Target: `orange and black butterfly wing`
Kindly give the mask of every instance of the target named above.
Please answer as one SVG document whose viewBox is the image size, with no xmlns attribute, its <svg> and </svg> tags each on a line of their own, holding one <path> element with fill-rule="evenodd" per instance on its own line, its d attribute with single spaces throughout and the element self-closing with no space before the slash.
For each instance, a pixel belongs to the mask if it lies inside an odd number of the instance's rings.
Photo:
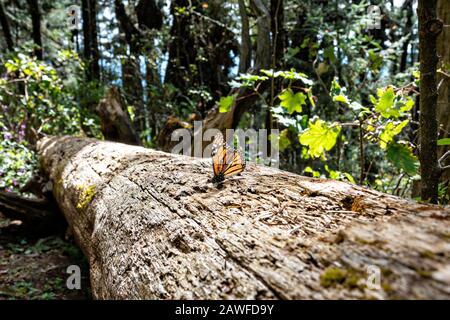
<svg viewBox="0 0 450 320">
<path fill-rule="evenodd" d="M 214 172 L 213 182 L 222 182 L 226 176 L 230 176 L 239 173 L 243 171 L 245 167 L 245 160 L 240 152 L 233 149 L 224 141 L 222 135 L 218 134 L 215 138 L 213 143 L 212 150 L 213 174 Z"/>
<path fill-rule="evenodd" d="M 229 176 L 240 173 L 241 172 L 245 169 L 246 165 L 245 159 L 244 158 L 241 152 L 237 150 L 233 150 L 233 158 L 232 160 L 227 166 L 223 172 L 224 176 Z"/>
<path fill-rule="evenodd" d="M 213 171 L 215 177 L 219 175 L 222 170 L 223 166 L 223 159 L 225 155 L 225 151 L 226 152 L 222 135 L 220 133 L 215 136 L 212 147 L 212 154 L 211 152 L 212 157 Z"/>
<path fill-rule="evenodd" d="M 227 153 L 227 146 L 223 139 L 221 132 L 215 136 L 212 147 L 212 161 L 214 177 L 213 178 L 213 182 L 221 182 L 224 180 L 223 171 L 226 165 Z"/>
<path fill-rule="evenodd" d="M 219 146 L 216 151 L 212 158 L 213 164 L 213 171 L 215 176 L 217 176 L 223 171 L 225 164 L 224 160 L 226 160 L 227 155 L 227 151 L 225 147 L 223 146 Z"/>
</svg>

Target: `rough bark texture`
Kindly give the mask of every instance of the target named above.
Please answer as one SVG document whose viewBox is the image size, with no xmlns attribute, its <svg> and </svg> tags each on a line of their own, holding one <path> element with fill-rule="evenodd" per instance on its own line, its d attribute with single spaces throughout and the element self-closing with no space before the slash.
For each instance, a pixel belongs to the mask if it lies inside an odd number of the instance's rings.
<svg viewBox="0 0 450 320">
<path fill-rule="evenodd" d="M 250 68 L 252 59 L 251 43 L 250 32 L 249 19 L 247 13 L 247 9 L 244 0 L 238 0 L 239 10 L 242 28 L 241 29 L 241 42 L 239 64 L 239 73 L 244 73 Z"/>
<path fill-rule="evenodd" d="M 12 38 L 12 36 L 6 12 L 4 9 L 3 3 L 0 2 L 0 25 L 1 25 L 5 40 L 7 47 L 9 51 L 13 51 L 14 50 L 14 46 Z"/>
<path fill-rule="evenodd" d="M 97 11 L 96 0 L 82 0 L 81 3 L 83 24 L 82 25 L 83 29 L 84 51 L 84 57 L 87 63 L 86 73 L 88 81 L 94 80 L 99 81 L 100 79 L 99 53 L 97 35 Z"/>
<path fill-rule="evenodd" d="M 441 34 L 437 37 L 437 50 L 440 62 L 438 66 L 445 70 L 448 74 L 450 70 L 450 27 L 447 26 L 450 25 L 450 3 L 446 0 L 439 0 L 437 6 L 437 15 L 447 27 L 444 27 Z M 440 128 L 440 134 L 439 138 L 445 138 L 450 137 L 450 78 L 441 74 L 437 76 L 438 90 L 438 103 L 437 101 L 438 124 Z M 445 170 L 441 177 L 441 181 L 447 184 L 450 184 L 450 170 Z M 438 157 L 440 157 L 449 149 L 445 146 L 438 149 Z M 445 164 L 449 163 L 447 160 Z"/>
<path fill-rule="evenodd" d="M 437 0 L 419 0 L 418 5 L 419 31 L 420 71 L 420 151 L 419 156 L 420 162 L 421 184 L 421 198 L 429 201 L 433 203 L 437 203 L 438 197 L 438 192 L 439 172 L 437 160 L 437 136 L 438 132 L 437 117 L 437 95 L 436 72 L 438 60 L 436 45 L 436 39 L 443 27 L 442 21 L 436 18 L 436 8 Z"/>
<path fill-rule="evenodd" d="M 0 212 L 6 217 L 12 220 L 20 220 L 24 227 L 30 235 L 48 234 L 53 231 L 58 230 L 64 230 L 65 222 L 56 205 L 51 196 L 49 199 L 44 197 L 38 198 L 23 197 L 14 193 L 8 192 L 0 191 Z"/>
<path fill-rule="evenodd" d="M 119 25 L 119 29 L 125 40 L 124 47 L 129 47 L 129 51 L 125 48 L 125 57 L 122 63 L 122 76 L 124 89 L 128 103 L 134 107 L 135 118 L 134 119 L 134 126 L 136 129 L 138 134 L 145 130 L 146 109 L 144 103 L 144 91 L 142 83 L 142 75 L 140 69 L 140 62 L 139 58 L 142 48 L 142 41 L 144 37 L 143 33 L 135 26 L 126 12 L 125 6 L 121 0 L 115 0 L 114 3 L 115 12 Z"/>
<path fill-rule="evenodd" d="M 270 59 L 271 55 L 271 42 L 270 38 L 271 22 L 271 18 L 270 13 L 264 2 L 260 0 L 251 0 L 250 2 L 252 9 L 257 17 L 256 22 L 258 33 L 256 43 L 256 51 L 254 68 L 259 70 L 260 69 L 266 69 L 270 67 L 271 61 Z"/>
<path fill-rule="evenodd" d="M 157 298 L 282 298 L 450 298 L 450 211 L 437 206 L 423 205 L 342 182 L 304 177 L 270 168 L 250 165 L 241 177 L 226 181 L 220 189 L 207 182 L 211 175 L 210 160 L 175 155 L 134 146 L 83 138 L 59 137 L 40 140 L 38 148 L 42 165 L 52 181 L 55 198 L 73 230 L 74 236 L 89 260 L 93 297 L 99 299 Z M 377 265 L 381 270 L 381 290 L 369 290 L 365 285 L 368 265 Z"/>
<path fill-rule="evenodd" d="M 406 20 L 404 28 L 405 30 L 405 35 L 408 35 L 408 38 L 404 42 L 402 46 L 402 52 L 400 62 L 400 66 L 399 68 L 400 72 L 404 72 L 406 70 L 407 66 L 413 63 L 412 58 L 408 65 L 408 58 L 410 55 L 408 49 L 411 42 L 412 35 L 413 29 L 413 15 L 414 13 L 413 8 L 413 4 L 414 0 L 406 0 L 402 5 L 402 9 L 406 14 Z"/>
<path fill-rule="evenodd" d="M 106 140 L 131 144 L 136 145 L 142 145 L 137 134 L 134 129 L 126 109 L 126 105 L 120 93 L 119 88 L 115 87 L 110 87 L 106 96 L 99 104 L 96 109 L 96 111 L 100 118 L 101 122 L 101 130 Z"/>
<path fill-rule="evenodd" d="M 36 59 L 42 60 L 43 58 L 43 52 L 41 34 L 41 15 L 38 2 L 37 0 L 27 0 L 29 11 L 32 21 L 32 34 L 35 47 L 34 51 L 34 55 L 38 58 Z"/>
</svg>

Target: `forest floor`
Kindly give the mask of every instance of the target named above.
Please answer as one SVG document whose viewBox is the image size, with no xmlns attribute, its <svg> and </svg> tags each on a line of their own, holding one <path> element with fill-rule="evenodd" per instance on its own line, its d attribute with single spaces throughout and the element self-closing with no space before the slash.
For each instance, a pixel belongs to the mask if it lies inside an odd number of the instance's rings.
<svg viewBox="0 0 450 320">
<path fill-rule="evenodd" d="M 33 236 L 15 221 L 8 220 L 0 212 L 0 300 L 11 299 L 90 299 L 91 297 L 87 262 L 83 255 L 73 242 L 64 239 L 64 234 L 56 234 L 39 237 Z M 66 273 L 67 267 L 71 265 L 79 265 L 81 270 L 81 290 L 71 290 L 66 287 L 66 280 L 70 275 Z"/>
</svg>

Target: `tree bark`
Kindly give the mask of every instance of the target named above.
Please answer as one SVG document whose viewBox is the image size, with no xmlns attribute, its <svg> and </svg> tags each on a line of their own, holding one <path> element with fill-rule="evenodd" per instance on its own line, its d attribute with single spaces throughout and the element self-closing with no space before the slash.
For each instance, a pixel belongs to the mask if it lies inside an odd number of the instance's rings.
<svg viewBox="0 0 450 320">
<path fill-rule="evenodd" d="M 223 131 L 237 127 L 242 116 L 260 97 L 253 89 L 245 88 L 238 88 L 232 90 L 229 95 L 236 95 L 230 111 L 221 114 L 217 106 L 208 113 L 203 124 L 203 129 L 206 130 L 210 128 L 214 128 Z M 271 66 L 271 52 L 270 25 L 270 13 L 261 0 L 251 0 L 252 9 L 258 17 L 257 22 L 258 39 L 257 40 L 254 67 L 248 70 L 249 73 L 256 73 L 263 69 L 269 69 Z M 269 81 L 261 83 L 257 90 L 260 95 L 269 87 Z"/>
<path fill-rule="evenodd" d="M 73 231 L 74 237 L 89 260 L 93 298 L 99 299 L 248 299 L 263 298 L 284 299 L 369 298 L 450 299 L 449 250 L 450 211 L 439 206 L 423 205 L 347 183 L 332 180 L 308 178 L 266 167 L 250 164 L 240 178 L 229 179 L 219 188 L 207 181 L 213 175 L 209 160 L 170 154 L 139 147 L 75 137 L 57 137 L 40 139 L 38 150 L 42 166 L 52 182 L 54 195 Z M 366 285 L 368 268 L 378 268 L 381 273 L 381 286 L 370 290 Z"/>
<path fill-rule="evenodd" d="M 261 0 L 251 0 L 251 5 L 252 9 L 257 16 L 257 20 L 256 22 L 258 31 L 257 36 L 256 46 L 255 63 L 255 69 L 266 69 L 270 68 L 271 62 L 271 42 L 270 38 L 271 24 L 271 18 L 270 13 L 265 3 Z"/>
<path fill-rule="evenodd" d="M 129 46 L 129 52 L 126 52 L 122 64 L 122 76 L 126 99 L 134 108 L 134 112 L 135 116 L 134 121 L 134 126 L 139 134 L 145 130 L 145 125 L 146 111 L 144 101 L 144 91 L 142 83 L 142 77 L 140 65 L 140 59 L 143 34 L 134 25 L 130 18 L 127 14 L 123 2 L 119 0 L 114 1 L 115 12 L 119 25 L 120 32 L 124 34 L 126 42 L 124 44 L 125 48 Z"/>
<path fill-rule="evenodd" d="M 438 200 L 438 192 L 439 170 L 437 160 L 437 136 L 438 132 L 437 119 L 437 97 L 436 72 L 438 60 L 436 46 L 436 38 L 442 30 L 443 25 L 441 20 L 437 19 L 436 14 L 436 8 L 437 0 L 419 0 L 418 6 L 419 28 L 420 68 L 420 151 L 419 156 L 420 162 L 421 184 L 421 196 L 422 200 L 429 201 L 436 204 Z"/>
<path fill-rule="evenodd" d="M 86 74 L 88 81 L 100 81 L 99 51 L 98 47 L 97 32 L 97 7 L 96 0 L 81 0 L 82 6 L 82 16 L 83 22 L 82 26 L 83 30 L 84 48 L 84 58 L 87 63 Z"/>
<path fill-rule="evenodd" d="M 27 0 L 28 7 L 32 22 L 32 35 L 35 47 L 34 50 L 34 54 L 38 60 L 43 60 L 43 52 L 41 34 L 41 13 L 39 7 L 38 0 Z"/>
<path fill-rule="evenodd" d="M 14 193 L 8 192 L 0 191 L 0 212 L 6 217 L 12 220 L 20 220 L 23 227 L 27 232 L 28 235 L 47 235 L 52 232 L 64 230 L 66 223 L 56 204 L 52 198 L 36 198 L 24 197 Z"/>
<path fill-rule="evenodd" d="M 0 24 L 1 24 L 7 48 L 10 52 L 14 50 L 14 46 L 11 32 L 8 20 L 6 13 L 4 9 L 3 3 L 0 2 Z"/>
<path fill-rule="evenodd" d="M 141 145 L 141 142 L 137 134 L 134 129 L 128 114 L 125 103 L 117 87 L 111 87 L 108 91 L 106 97 L 98 104 L 96 111 L 100 118 L 101 122 L 101 130 L 106 140 L 131 144 L 134 145 Z"/>
<path fill-rule="evenodd" d="M 284 51 L 286 43 L 286 34 L 284 26 L 284 7 L 283 0 L 271 0 L 270 3 L 271 27 L 272 41 L 272 67 L 280 67 L 284 55 Z"/>
<path fill-rule="evenodd" d="M 239 61 L 239 73 L 244 73 L 250 68 L 252 59 L 251 43 L 250 32 L 249 19 L 247 13 L 247 9 L 244 0 L 238 0 L 239 10 L 241 21 L 241 41 Z"/>
<path fill-rule="evenodd" d="M 437 76 L 438 90 L 438 99 L 437 103 L 438 123 L 440 131 L 439 138 L 446 138 L 450 137 L 450 77 L 441 74 Z M 440 68 L 448 74 L 450 74 L 450 27 L 445 27 L 437 39 L 437 50 L 440 62 L 439 64 Z M 447 0 L 439 0 L 437 6 L 437 17 L 443 21 L 444 25 L 450 25 L 450 6 Z M 450 182 L 450 170 L 447 170 L 442 173 L 441 181 L 447 184 Z M 438 151 L 438 157 L 442 156 L 448 149 L 447 147 L 441 147 Z"/>
<path fill-rule="evenodd" d="M 406 69 L 408 64 L 407 63 L 408 55 L 409 57 L 408 51 L 409 43 L 410 45 L 412 36 L 413 28 L 413 0 L 406 0 L 403 4 L 402 6 L 402 10 L 406 11 L 406 20 L 404 28 L 404 34 L 402 35 L 406 35 L 409 33 L 408 39 L 406 39 L 402 46 L 402 52 L 400 62 L 400 66 L 399 68 L 400 72 L 404 72 Z M 411 63 L 413 63 L 412 60 Z"/>
<path fill-rule="evenodd" d="M 209 100 L 202 99 L 198 103 L 196 110 L 204 117 L 221 95 L 230 89 L 228 84 L 230 72 L 235 63 L 229 52 L 236 54 L 238 49 L 233 32 L 225 23 L 226 13 L 229 9 L 223 1 L 216 1 L 204 2 L 200 1 L 174 0 L 171 4 L 171 13 L 173 20 L 170 32 L 170 42 L 168 46 L 169 57 L 166 71 L 165 82 L 170 83 L 182 91 L 188 87 L 207 88 L 213 99 Z M 180 93 L 178 99 L 172 103 L 185 104 L 185 97 Z M 179 8 L 185 8 L 185 13 L 181 14 L 177 12 Z M 203 30 L 197 34 L 196 30 Z"/>
</svg>

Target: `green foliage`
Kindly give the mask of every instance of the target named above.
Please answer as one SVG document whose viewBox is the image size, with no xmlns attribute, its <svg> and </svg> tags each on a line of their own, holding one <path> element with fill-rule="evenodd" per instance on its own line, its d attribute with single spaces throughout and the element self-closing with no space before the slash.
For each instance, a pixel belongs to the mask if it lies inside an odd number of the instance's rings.
<svg viewBox="0 0 450 320">
<path fill-rule="evenodd" d="M 294 69 L 292 69 L 288 71 L 284 71 L 264 70 L 264 69 L 260 72 L 266 75 L 270 78 L 281 78 L 289 80 L 299 80 L 304 84 L 309 86 L 313 85 L 313 81 L 309 79 L 307 75 L 303 73 L 299 72 L 298 72 Z M 264 79 L 260 79 L 258 80 L 262 80 Z"/>
<path fill-rule="evenodd" d="M 413 155 L 411 148 L 403 144 L 397 143 L 393 143 L 388 145 L 387 150 L 387 156 L 397 168 L 402 170 L 408 174 L 412 176 L 416 174 L 417 170 L 418 170 L 419 164 L 417 157 Z"/>
<path fill-rule="evenodd" d="M 224 113 L 229 112 L 235 100 L 237 95 L 236 94 L 234 95 L 227 96 L 225 97 L 221 97 L 218 103 L 219 107 L 219 112 L 222 113 Z"/>
<path fill-rule="evenodd" d="M 350 105 L 350 102 L 346 94 L 346 89 L 341 87 L 337 79 L 338 78 L 334 78 L 331 84 L 331 88 L 330 93 L 333 99 L 333 101 L 338 102 L 344 103 L 346 106 Z"/>
<path fill-rule="evenodd" d="M 302 112 L 302 106 L 306 104 L 306 96 L 305 94 L 301 92 L 295 93 L 289 88 L 285 90 L 278 96 L 281 101 L 280 105 L 285 108 L 286 108 L 289 114 L 291 114 L 295 112 L 299 112 L 298 113 Z"/>
<path fill-rule="evenodd" d="M 37 161 L 34 153 L 27 147 L 27 143 L 23 142 L 18 142 L 11 139 L 12 135 L 8 132 L 3 132 L 3 136 L 0 140 L 0 189 L 5 189 L 11 191 L 17 189 L 31 178 L 35 172 L 37 165 Z"/>
<path fill-rule="evenodd" d="M 289 132 L 289 130 L 287 129 L 285 129 L 281 131 L 277 137 L 278 141 L 278 147 L 281 152 L 282 152 L 288 148 L 291 144 L 291 142 L 288 136 Z M 269 137 L 270 142 L 271 141 L 275 141 L 274 140 L 276 136 L 273 134 L 272 133 Z"/>
<path fill-rule="evenodd" d="M 444 139 L 440 139 L 437 141 L 437 145 L 442 146 L 446 145 L 450 145 L 450 138 L 442 138 Z"/>
<path fill-rule="evenodd" d="M 392 141 L 395 136 L 401 133 L 401 132 L 409 122 L 409 120 L 405 120 L 400 123 L 396 125 L 393 122 L 389 122 L 385 125 L 383 130 L 380 135 L 380 146 L 382 149 L 386 149 L 387 145 Z"/>
<path fill-rule="evenodd" d="M 334 170 L 330 169 L 328 165 L 325 165 L 325 169 L 328 174 L 329 178 L 336 180 L 347 181 L 348 181 L 351 183 L 356 183 L 356 182 L 352 176 L 352 175 L 346 172 L 340 172 L 342 171 Z"/>
<path fill-rule="evenodd" d="M 314 122 L 310 122 L 309 126 L 304 132 L 299 135 L 299 140 L 301 144 L 309 147 L 309 154 L 314 158 L 325 158 L 325 151 L 328 151 L 332 149 L 336 143 L 339 133 L 341 129 L 340 125 L 336 123 L 329 124 L 322 120 L 319 119 Z"/>
<path fill-rule="evenodd" d="M 375 111 L 379 113 L 386 118 L 396 118 L 400 116 L 400 112 L 394 106 L 395 93 L 392 87 L 388 87 L 384 89 L 378 89 L 377 93 L 378 99 L 377 101 L 372 95 L 371 100 L 375 107 Z"/>
<path fill-rule="evenodd" d="M 416 121 L 411 115 L 420 75 L 413 61 L 417 56 L 417 35 L 406 21 L 405 8 L 392 4 L 378 3 L 383 12 L 389 12 L 392 23 L 378 33 L 367 32 L 367 1 L 355 2 L 344 1 L 331 5 L 324 3 L 290 1 L 284 2 L 283 27 L 286 33 L 284 56 L 280 60 L 271 61 L 272 69 L 255 70 L 237 75 L 231 82 L 239 51 L 239 29 L 241 25 L 238 6 L 218 2 L 198 3 L 172 6 L 160 30 L 148 30 L 136 24 L 142 36 L 133 53 L 129 43 L 125 45 L 115 18 L 110 19 L 107 6 L 99 3 L 99 44 L 101 55 L 100 63 L 102 83 L 86 82 L 84 65 L 73 51 L 67 50 L 50 39 L 66 39 L 70 34 L 64 24 L 68 2 L 43 4 L 43 16 L 52 27 L 45 31 L 44 48 L 46 64 L 32 59 L 30 40 L 11 56 L 2 50 L 0 73 L 0 134 L 4 137 L 0 151 L 0 188 L 16 188 L 25 182 L 36 165 L 31 141 L 34 133 L 87 135 L 100 137 L 98 120 L 90 111 L 104 94 L 103 84 L 123 84 L 128 112 L 133 120 L 145 119 L 140 135 L 145 146 L 158 147 L 158 137 L 164 131 L 166 120 L 170 115 L 183 122 L 205 117 L 215 105 L 221 113 L 229 112 L 238 96 L 229 94 L 231 88 L 244 88 L 245 97 L 259 97 L 244 115 L 239 126 L 257 129 L 271 127 L 280 129 L 280 136 L 269 138 L 280 147 L 280 167 L 291 171 L 353 182 L 355 177 L 366 178 L 362 183 L 383 191 L 396 192 L 417 178 L 416 153 Z M 124 83 L 124 71 L 131 63 L 139 66 L 143 89 L 141 97 L 145 108 L 136 107 L 137 93 Z M 249 14 L 252 52 L 256 49 L 257 33 L 256 16 Z M 124 4 L 132 22 L 137 22 L 132 9 L 135 3 Z M 404 47 L 413 48 L 407 52 L 406 66 L 399 67 Z M 8 15 L 19 21 L 27 16 L 21 8 L 21 17 L 9 10 Z M 31 39 L 29 31 L 19 27 L 19 37 Z M 440 139 L 437 145 L 450 145 L 450 140 Z M 441 71 L 448 73 L 449 67 L 443 64 Z M 182 28 L 173 28 L 175 22 L 181 23 Z M 253 66 L 255 54 L 251 52 Z M 405 175 L 405 181 L 397 180 Z M 410 19 L 416 23 L 414 14 Z"/>
<path fill-rule="evenodd" d="M 29 142 L 36 138 L 40 134 L 80 134 L 82 127 L 91 128 L 93 132 L 99 132 L 97 120 L 87 112 L 80 108 L 75 97 L 78 91 L 77 85 L 61 78 L 56 69 L 25 54 L 20 53 L 3 62 L 0 68 L 3 72 L 0 81 L 0 105 L 2 109 L 0 116 L 0 127 L 2 138 L 0 145 L 0 188 L 11 190 L 17 189 L 26 182 L 35 171 L 37 164 L 32 146 Z M 62 67 L 74 68 L 82 70 L 82 65 L 76 54 L 70 51 L 61 51 L 58 56 L 58 61 Z"/>
</svg>

